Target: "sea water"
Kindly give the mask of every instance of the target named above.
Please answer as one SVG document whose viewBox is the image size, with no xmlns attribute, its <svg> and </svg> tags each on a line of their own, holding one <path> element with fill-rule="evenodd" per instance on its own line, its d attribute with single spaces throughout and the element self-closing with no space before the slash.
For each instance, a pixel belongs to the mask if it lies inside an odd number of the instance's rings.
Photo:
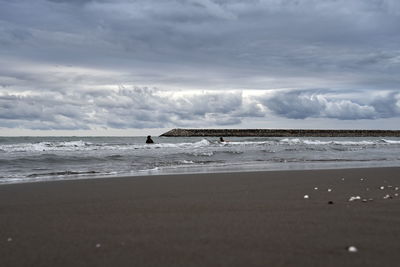
<svg viewBox="0 0 400 267">
<path fill-rule="evenodd" d="M 296 138 L 270 137 L 266 138 L 242 137 L 225 138 L 227 142 L 218 142 L 219 138 L 185 137 L 154 137 L 155 144 L 145 144 L 146 137 L 0 137 L 0 184 L 69 179 L 104 177 L 156 175 L 162 174 L 220 172 L 271 170 L 290 170 L 336 168 L 400 166 L 400 138 L 391 137 L 387 138 L 357 137 L 347 138 L 333 137 L 308 138 Z"/>
</svg>

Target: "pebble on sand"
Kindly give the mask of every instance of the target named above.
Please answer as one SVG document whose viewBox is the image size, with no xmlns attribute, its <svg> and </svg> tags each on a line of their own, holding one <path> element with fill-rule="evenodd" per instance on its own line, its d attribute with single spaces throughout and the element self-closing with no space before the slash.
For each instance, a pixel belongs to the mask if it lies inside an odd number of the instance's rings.
<svg viewBox="0 0 400 267">
<path fill-rule="evenodd" d="M 386 194 L 383 198 L 383 199 L 387 199 L 392 198 L 389 194 Z"/>
<path fill-rule="evenodd" d="M 354 253 L 359 251 L 358 250 L 355 246 L 354 246 L 351 246 L 347 247 L 348 252 Z"/>
<path fill-rule="evenodd" d="M 12 240 L 12 238 L 10 237 L 6 240 L 9 242 L 13 241 Z"/>
<path fill-rule="evenodd" d="M 304 195 L 304 199 L 308 199 L 310 197 L 308 195 Z"/>
<path fill-rule="evenodd" d="M 362 198 L 359 196 L 352 196 L 349 198 L 349 202 L 350 201 L 360 200 Z"/>
<path fill-rule="evenodd" d="M 96 245 L 96 248 L 100 248 L 101 246 L 100 242 L 99 244 L 98 242 Z"/>
<path fill-rule="evenodd" d="M 333 190 L 329 188 L 327 191 L 330 192 Z"/>
<path fill-rule="evenodd" d="M 381 186 L 380 189 L 382 190 L 386 187 L 383 186 Z"/>
<path fill-rule="evenodd" d="M 318 187 L 314 187 L 314 190 L 318 190 Z"/>
</svg>

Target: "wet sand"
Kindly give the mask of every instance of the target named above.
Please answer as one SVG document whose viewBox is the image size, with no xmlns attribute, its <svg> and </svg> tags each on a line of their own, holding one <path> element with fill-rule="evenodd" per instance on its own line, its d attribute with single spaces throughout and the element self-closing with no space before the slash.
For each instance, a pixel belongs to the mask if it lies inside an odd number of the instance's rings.
<svg viewBox="0 0 400 267">
<path fill-rule="evenodd" d="M 351 169 L 212 174 L 196 174 L 98 179 L 5 185 L 0 186 L 0 266 L 400 266 L 400 192 L 400 168 Z M 354 246 L 358 252 L 348 252 L 348 246 Z"/>
</svg>

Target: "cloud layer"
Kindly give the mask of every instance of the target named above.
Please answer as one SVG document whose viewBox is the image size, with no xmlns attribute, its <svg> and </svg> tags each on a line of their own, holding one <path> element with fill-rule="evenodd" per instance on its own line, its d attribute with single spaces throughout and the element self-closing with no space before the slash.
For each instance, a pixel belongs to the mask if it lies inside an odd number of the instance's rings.
<svg viewBox="0 0 400 267">
<path fill-rule="evenodd" d="M 391 92 L 375 97 L 364 104 L 350 99 L 351 95 L 342 99 L 322 91 L 307 90 L 267 93 L 251 95 L 239 91 L 223 92 L 219 91 L 190 93 L 164 91 L 148 88 L 121 88 L 117 90 L 96 90 L 80 91 L 69 94 L 54 92 L 45 94 L 27 95 L 18 95 L 6 94 L 0 95 L 0 125 L 11 128 L 15 127 L 44 130 L 82 130 L 100 128 L 114 128 L 118 129 L 135 128 L 196 127 L 225 126 L 239 125 L 245 118 L 266 118 L 272 115 L 292 119 L 321 118 L 331 118 L 341 120 L 358 120 L 362 119 L 373 120 L 381 118 L 391 118 L 400 116 L 400 92 Z"/>
<path fill-rule="evenodd" d="M 207 0 L 168 1 L 150 0 L 127 1 L 89 0 L 61 1 L 0 0 L 2 8 L 0 12 L 0 43 L 2 59 L 39 62 L 49 64 L 69 65 L 119 71 L 131 77 L 127 82 L 149 86 L 191 87 L 220 89 L 233 88 L 239 89 L 303 88 L 340 88 L 347 87 L 392 89 L 399 84 L 400 60 L 399 42 L 400 6 L 397 0 L 330 0 L 326 1 L 306 0 L 241 1 Z"/>
<path fill-rule="evenodd" d="M 170 1 L 152 0 L 36 0 L 0 0 L 0 128 L 53 129 L 67 130 L 103 128 L 137 128 L 239 126 L 246 120 L 275 117 L 301 120 L 311 118 L 346 120 L 370 120 L 373 128 L 373 121 L 390 118 L 399 118 L 400 51 L 398 47 L 400 40 L 400 5 L 398 0 L 267 0 L 174 0 Z M 253 94 L 248 89 L 260 91 Z"/>
</svg>

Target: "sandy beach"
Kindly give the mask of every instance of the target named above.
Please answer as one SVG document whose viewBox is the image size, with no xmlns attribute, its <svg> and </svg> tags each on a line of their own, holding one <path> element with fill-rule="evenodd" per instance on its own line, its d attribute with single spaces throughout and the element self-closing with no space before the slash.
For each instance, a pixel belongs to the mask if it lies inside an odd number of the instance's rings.
<svg viewBox="0 0 400 267">
<path fill-rule="evenodd" d="M 400 265 L 400 176 L 398 168 L 378 168 L 238 173 L 196 174 L 96 179 L 1 185 L 0 192 L 0 266 L 396 266 Z M 353 245 L 355 252 L 348 250 Z"/>
</svg>

